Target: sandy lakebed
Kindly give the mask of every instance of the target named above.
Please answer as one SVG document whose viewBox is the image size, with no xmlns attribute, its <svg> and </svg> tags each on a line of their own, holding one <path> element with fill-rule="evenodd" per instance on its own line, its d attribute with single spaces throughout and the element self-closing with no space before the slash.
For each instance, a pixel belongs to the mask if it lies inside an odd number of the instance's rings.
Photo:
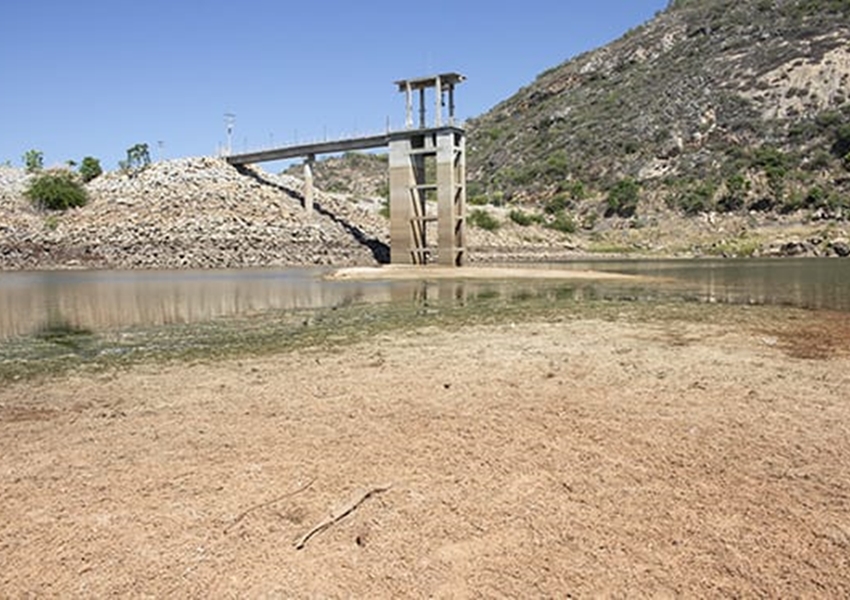
<svg viewBox="0 0 850 600">
<path fill-rule="evenodd" d="M 683 304 L 645 306 L 615 302 L 496 311 L 488 317 L 418 318 L 349 338 L 323 337 L 320 342 L 253 353 L 157 360 L 7 380 L 0 392 L 0 597 L 436 597 L 440 598 L 697 597 L 846 597 L 850 592 L 850 325 L 845 314 L 765 307 Z"/>
</svg>

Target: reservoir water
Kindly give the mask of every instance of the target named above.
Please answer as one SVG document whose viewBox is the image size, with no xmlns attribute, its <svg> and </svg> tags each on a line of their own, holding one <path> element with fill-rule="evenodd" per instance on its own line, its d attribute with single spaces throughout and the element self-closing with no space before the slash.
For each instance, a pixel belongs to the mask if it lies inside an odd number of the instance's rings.
<svg viewBox="0 0 850 600">
<path fill-rule="evenodd" d="M 646 280 L 622 282 L 570 282 L 497 280 L 491 281 L 344 281 L 323 279 L 325 271 L 318 269 L 269 269 L 218 271 L 61 271 L 0 273 L 0 340 L 28 335 L 57 322 L 93 331 L 115 330 L 129 327 L 202 322 L 221 317 L 254 315 L 274 311 L 330 308 L 358 303 L 400 303 L 459 302 L 475 294 L 502 295 L 533 293 L 544 288 L 557 288 L 560 297 L 575 299 L 625 299 L 646 302 L 682 301 L 789 306 L 850 312 L 850 261 L 837 259 L 725 260 L 593 260 L 532 266 L 536 268 L 596 270 L 648 276 Z"/>
</svg>

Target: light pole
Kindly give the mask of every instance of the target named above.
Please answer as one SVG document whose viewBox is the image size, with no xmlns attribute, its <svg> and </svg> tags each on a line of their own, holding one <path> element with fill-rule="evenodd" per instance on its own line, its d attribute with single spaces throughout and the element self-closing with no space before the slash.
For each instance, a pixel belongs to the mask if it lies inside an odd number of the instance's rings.
<svg viewBox="0 0 850 600">
<path fill-rule="evenodd" d="M 236 115 L 229 112 L 224 114 L 224 118 L 225 122 L 227 138 L 227 144 L 226 151 L 227 155 L 232 155 L 232 135 L 235 123 Z"/>
</svg>

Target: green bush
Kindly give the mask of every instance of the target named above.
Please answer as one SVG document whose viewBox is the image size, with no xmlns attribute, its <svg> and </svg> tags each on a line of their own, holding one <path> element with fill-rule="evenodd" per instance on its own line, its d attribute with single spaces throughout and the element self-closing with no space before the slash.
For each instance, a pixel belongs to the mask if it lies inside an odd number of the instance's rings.
<svg viewBox="0 0 850 600">
<path fill-rule="evenodd" d="M 574 207 L 573 201 L 569 194 L 562 192 L 548 200 L 544 206 L 544 212 L 548 214 L 556 214 L 566 209 L 570 209 Z"/>
<path fill-rule="evenodd" d="M 850 123 L 837 127 L 834 132 L 834 142 L 832 148 L 834 155 L 840 158 L 844 158 L 850 151 Z"/>
<path fill-rule="evenodd" d="M 713 185 L 707 182 L 702 182 L 681 192 L 678 196 L 676 201 L 677 205 L 685 215 L 692 216 L 713 210 L 714 206 L 713 199 L 715 189 Z"/>
<path fill-rule="evenodd" d="M 495 231 L 499 229 L 501 225 L 497 218 L 496 218 L 486 211 L 481 209 L 474 209 L 469 213 L 468 220 L 471 225 L 488 231 Z"/>
<path fill-rule="evenodd" d="M 740 174 L 734 174 L 727 178 L 726 183 L 726 192 L 717 203 L 716 208 L 721 212 L 734 212 L 743 208 L 745 204 L 746 198 L 751 186 L 744 176 Z"/>
<path fill-rule="evenodd" d="M 779 206 L 779 212 L 783 214 L 789 214 L 806 207 L 807 203 L 807 197 L 800 193 L 792 193 L 783 199 Z"/>
<path fill-rule="evenodd" d="M 54 170 L 45 172 L 32 180 L 25 194 L 37 207 L 49 210 L 64 210 L 71 208 L 84 206 L 87 202 L 88 198 L 85 190 L 73 172 L 65 170 Z"/>
<path fill-rule="evenodd" d="M 568 176 L 570 171 L 570 164 L 566 152 L 561 150 L 552 154 L 546 159 L 545 170 L 545 174 L 549 179 L 562 178 Z"/>
<path fill-rule="evenodd" d="M 610 217 L 616 215 L 625 218 L 629 218 L 635 215 L 639 199 L 639 183 L 630 178 L 626 178 L 617 182 L 609 191 L 607 199 L 607 207 L 605 216 Z"/>
<path fill-rule="evenodd" d="M 526 227 L 541 222 L 541 217 L 538 215 L 527 213 L 519 209 L 514 209 L 508 214 L 511 221 L 521 226 Z"/>
<path fill-rule="evenodd" d="M 558 188 L 560 192 L 566 193 L 574 201 L 583 201 L 587 196 L 587 192 L 583 183 L 578 180 L 572 180 L 561 184 L 560 184 Z"/>
<path fill-rule="evenodd" d="M 99 160 L 90 156 L 85 156 L 79 168 L 79 173 L 84 183 L 91 181 L 103 173 Z"/>
<path fill-rule="evenodd" d="M 563 233 L 571 234 L 576 232 L 577 226 L 575 219 L 571 215 L 561 212 L 555 216 L 554 220 L 546 224 L 546 227 Z"/>
<path fill-rule="evenodd" d="M 40 150 L 31 149 L 24 154 L 23 160 L 25 167 L 27 173 L 35 173 L 41 171 L 43 167 L 43 154 Z"/>
<path fill-rule="evenodd" d="M 789 165 L 791 161 L 789 157 L 780 150 L 769 146 L 755 149 L 752 162 L 752 166 L 762 169 L 767 177 L 769 187 L 773 195 L 773 203 L 782 203 L 785 190 L 785 178 L 788 173 Z"/>
</svg>

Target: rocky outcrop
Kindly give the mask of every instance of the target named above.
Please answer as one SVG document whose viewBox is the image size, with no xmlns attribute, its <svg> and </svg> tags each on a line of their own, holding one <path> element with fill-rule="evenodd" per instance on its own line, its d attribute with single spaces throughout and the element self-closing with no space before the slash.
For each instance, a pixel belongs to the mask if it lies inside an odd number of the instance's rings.
<svg viewBox="0 0 850 600">
<path fill-rule="evenodd" d="M 316 209 L 308 214 L 302 207 L 303 182 L 292 177 L 270 174 L 254 167 L 238 170 L 219 158 L 192 158 L 157 163 L 133 177 L 117 172 L 101 176 L 87 185 L 90 200 L 87 206 L 62 213 L 48 213 L 34 209 L 22 195 L 28 177 L 19 170 L 4 168 L 0 175 L 0 269 L 22 269 L 78 266 L 93 268 L 227 268 L 257 266 L 374 264 L 388 257 L 388 228 L 384 219 L 371 209 L 336 196 L 316 193 Z"/>
<path fill-rule="evenodd" d="M 795 239 L 784 241 L 774 241 L 766 246 L 760 255 L 771 257 L 838 257 L 845 258 L 850 256 L 850 243 L 844 238 L 828 241 L 820 237 L 814 237 L 804 240 Z"/>
</svg>

